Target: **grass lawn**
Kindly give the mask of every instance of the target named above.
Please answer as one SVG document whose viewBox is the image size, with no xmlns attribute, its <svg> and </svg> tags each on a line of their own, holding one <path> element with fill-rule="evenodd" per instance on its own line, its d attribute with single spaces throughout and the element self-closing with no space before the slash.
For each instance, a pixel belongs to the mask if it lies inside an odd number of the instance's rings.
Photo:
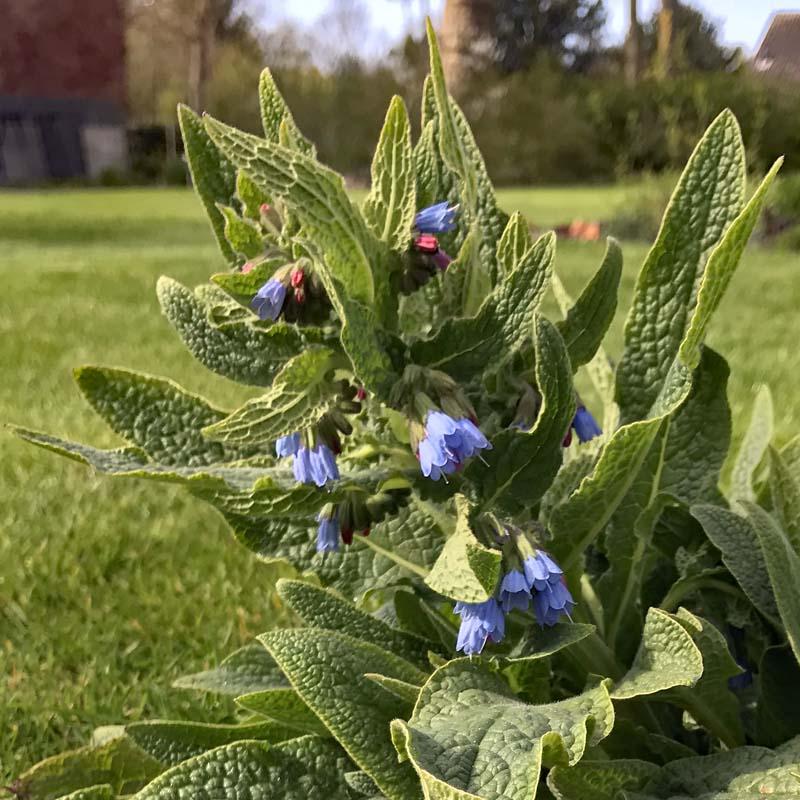
<svg viewBox="0 0 800 800">
<path fill-rule="evenodd" d="M 86 469 L 0 434 L 0 664 L 0 787 L 38 758 L 84 742 L 94 727 L 148 716 L 222 720 L 233 708 L 168 688 L 175 676 L 205 668 L 271 624 L 281 615 L 268 588 L 273 573 L 236 544 L 214 513 L 179 490 L 142 483 L 95 478 Z M 183 348 L 160 313 L 154 292 L 157 276 L 167 274 L 192 285 L 222 267 L 198 204 L 191 193 L 179 189 L 0 194 L 0 268 L 5 289 L 0 300 L 0 419 L 109 447 L 118 441 L 82 401 L 71 379 L 71 367 L 88 363 L 117 365 L 170 376 L 186 387 L 228 407 L 244 396 L 239 387 L 202 369 Z M 739 417 L 749 408 L 756 384 L 767 381 L 774 391 L 779 439 L 786 440 L 795 433 L 799 362 L 794 342 L 800 293 L 796 256 L 751 249 L 722 307 L 710 340 L 732 362 L 732 404 Z M 520 207 L 538 226 L 578 218 L 600 218 L 619 200 L 621 189 L 558 189 L 502 192 L 505 207 Z M 576 293 L 600 262 L 602 246 L 565 243 L 559 249 L 558 268 L 568 287 Z M 638 244 L 625 244 L 626 266 L 622 296 L 625 307 L 646 248 Z M 619 355 L 623 312 L 612 330 L 610 352 Z"/>
</svg>

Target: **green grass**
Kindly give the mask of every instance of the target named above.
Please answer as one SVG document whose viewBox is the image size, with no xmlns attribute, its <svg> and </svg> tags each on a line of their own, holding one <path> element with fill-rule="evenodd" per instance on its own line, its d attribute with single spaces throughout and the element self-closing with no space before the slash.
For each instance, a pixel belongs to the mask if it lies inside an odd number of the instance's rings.
<svg viewBox="0 0 800 800">
<path fill-rule="evenodd" d="M 40 757 L 84 743 L 93 727 L 146 717 L 222 718 L 233 709 L 169 687 L 174 677 L 209 666 L 281 616 L 269 588 L 273 573 L 236 544 L 214 512 L 177 489 L 95 477 L 86 469 L 0 434 L 0 665 L 0 786 Z M 88 363 L 118 365 L 165 375 L 225 406 L 245 396 L 237 386 L 204 370 L 185 351 L 159 311 L 153 288 L 159 275 L 166 274 L 193 285 L 221 266 L 197 201 L 187 190 L 6 193 L 0 196 L 0 266 L 5 290 L 0 298 L 0 419 L 105 446 L 118 441 L 82 401 L 71 379 L 71 367 Z M 710 340 L 732 362 L 732 401 L 739 418 L 750 406 L 756 384 L 769 382 L 775 394 L 779 437 L 785 440 L 795 432 L 795 408 L 800 382 L 794 337 L 800 291 L 797 259 L 784 253 L 750 250 L 723 306 Z M 521 208 L 536 225 L 559 223 L 574 217 L 603 218 L 624 190 L 571 188 L 502 192 L 503 205 Z M 576 293 L 599 263 L 603 247 L 568 243 L 559 246 L 559 270 L 569 288 Z M 627 243 L 622 305 L 626 304 L 646 247 Z M 611 333 L 610 352 L 620 353 L 622 311 Z"/>
</svg>

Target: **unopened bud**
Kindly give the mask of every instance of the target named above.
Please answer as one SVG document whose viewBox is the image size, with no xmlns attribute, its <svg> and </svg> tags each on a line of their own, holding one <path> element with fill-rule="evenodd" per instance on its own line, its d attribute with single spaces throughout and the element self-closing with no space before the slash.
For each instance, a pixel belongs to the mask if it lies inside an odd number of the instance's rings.
<svg viewBox="0 0 800 800">
<path fill-rule="evenodd" d="M 305 274 L 303 268 L 296 268 L 292 270 L 290 278 L 291 286 L 296 289 L 302 286 L 305 278 Z"/>
<path fill-rule="evenodd" d="M 305 303 L 306 297 L 305 290 L 301 287 L 296 287 L 294 293 L 294 298 L 297 303 L 301 305 Z"/>
<path fill-rule="evenodd" d="M 256 266 L 254 262 L 247 261 L 242 267 L 240 271 L 244 274 L 247 274 L 253 270 Z"/>
</svg>

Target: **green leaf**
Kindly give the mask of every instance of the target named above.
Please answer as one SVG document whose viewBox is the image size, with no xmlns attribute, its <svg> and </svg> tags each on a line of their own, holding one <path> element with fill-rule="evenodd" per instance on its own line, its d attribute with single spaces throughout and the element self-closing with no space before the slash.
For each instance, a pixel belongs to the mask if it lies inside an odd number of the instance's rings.
<svg viewBox="0 0 800 800">
<path fill-rule="evenodd" d="M 527 223 L 520 212 L 515 212 L 510 218 L 497 245 L 496 256 L 498 264 L 504 274 L 510 274 L 522 264 L 533 243 Z"/>
<path fill-rule="evenodd" d="M 202 432 L 211 439 L 236 444 L 272 444 L 277 438 L 314 425 L 330 410 L 336 398 L 337 390 L 329 379 L 335 366 L 335 354 L 330 349 L 323 347 L 313 347 L 291 359 L 276 376 L 270 390 L 262 396 L 252 399 L 239 409 L 223 419 L 205 428 Z"/>
<path fill-rule="evenodd" d="M 431 339 L 418 341 L 412 346 L 412 358 L 417 363 L 446 372 L 458 380 L 469 381 L 489 368 L 494 370 L 527 342 L 531 326 L 550 282 L 555 254 L 555 236 L 548 233 L 530 247 L 513 272 L 508 275 L 483 302 L 475 317 L 448 319 Z"/>
<path fill-rule="evenodd" d="M 493 449 L 483 452 L 488 466 L 477 460 L 467 467 L 466 476 L 480 488 L 482 507 L 498 507 L 513 511 L 530 507 L 542 497 L 555 477 L 562 462 L 563 452 L 562 441 L 573 417 L 575 408 L 571 369 L 564 343 L 554 326 L 538 315 L 534 321 L 534 342 L 536 381 L 542 400 L 539 416 L 530 432 L 524 432 L 514 428 L 502 431 L 492 439 Z"/>
<path fill-rule="evenodd" d="M 360 640 L 372 643 L 425 668 L 428 664 L 427 654 L 430 647 L 429 643 L 418 637 L 396 629 L 357 608 L 353 604 L 343 600 L 331 591 L 308 583 L 295 580 L 281 579 L 276 586 L 279 595 L 304 622 L 306 626 L 342 632 Z"/>
<path fill-rule="evenodd" d="M 389 735 L 389 721 L 409 713 L 407 704 L 364 677 L 364 673 L 375 673 L 411 683 L 419 682 L 425 677 L 411 664 L 373 645 L 336 632 L 316 629 L 272 631 L 259 637 L 281 667 L 304 702 L 312 709 L 341 744 L 358 767 L 369 774 L 389 800 L 407 800 L 419 796 L 419 789 L 412 770 L 406 765 L 397 765 Z"/>
<path fill-rule="evenodd" d="M 792 472 L 783 456 L 773 448 L 769 448 L 769 461 L 770 465 L 769 482 L 773 507 L 782 527 L 790 541 L 795 552 L 800 553 L 800 483 L 798 479 L 800 475 Z"/>
<path fill-rule="evenodd" d="M 409 244 L 416 211 L 416 187 L 410 125 L 404 101 L 398 96 L 394 96 L 390 104 L 371 167 L 372 184 L 370 193 L 364 201 L 363 211 L 366 222 L 376 236 L 397 251 L 405 251 Z"/>
<path fill-rule="evenodd" d="M 499 579 L 503 552 L 485 547 L 475 536 L 471 529 L 470 518 L 472 511 L 463 496 L 457 495 L 456 499 L 457 515 L 456 528 L 445 544 L 439 557 L 425 580 L 426 584 L 436 592 L 457 601 L 476 603 L 485 601 L 493 595 Z"/>
<path fill-rule="evenodd" d="M 800 557 L 794 550 L 786 535 L 768 513 L 761 507 L 746 501 L 742 501 L 748 519 L 756 533 L 761 547 L 780 616 L 787 638 L 796 658 L 800 661 Z"/>
<path fill-rule="evenodd" d="M 536 797 L 541 767 L 573 764 L 580 760 L 586 749 L 599 743 L 613 729 L 614 713 L 605 684 L 560 702 L 543 705 L 530 705 L 520 701 L 503 680 L 480 663 L 469 659 L 457 659 L 438 669 L 424 686 L 409 723 L 397 720 L 392 723 L 393 740 L 401 757 L 409 759 L 419 775 L 426 797 L 448 800 L 479 798 L 483 800 L 531 800 Z"/>
<path fill-rule="evenodd" d="M 366 673 L 365 677 L 378 685 L 383 689 L 401 700 L 412 705 L 416 702 L 420 689 L 420 685 L 410 683 L 396 679 L 373 673 Z"/>
<path fill-rule="evenodd" d="M 583 761 L 571 767 L 557 767 L 548 774 L 547 785 L 558 800 L 616 800 L 627 796 L 628 791 L 636 792 L 642 790 L 650 779 L 659 773 L 659 767 L 649 762 L 631 759 L 619 759 L 611 761 Z"/>
<path fill-rule="evenodd" d="M 797 691 L 797 687 L 800 683 L 800 668 L 789 647 L 770 647 L 765 650 L 758 669 L 760 692 L 756 709 L 756 742 L 762 746 L 775 747 L 800 733 L 800 695 Z"/>
<path fill-rule="evenodd" d="M 279 268 L 285 265 L 286 257 L 274 257 L 255 263 L 250 271 L 245 273 L 240 271 L 218 273 L 211 276 L 211 281 L 222 289 L 227 294 L 239 299 L 249 301 L 274 273 Z"/>
<path fill-rule="evenodd" d="M 557 326 L 566 343 L 573 370 L 589 362 L 594 358 L 613 319 L 617 306 L 617 296 L 623 263 L 622 251 L 615 239 L 609 237 L 605 255 L 599 270 L 583 290 L 577 301 L 568 311 L 564 320 Z M 556 297 L 564 291 L 557 277 L 553 284 Z"/>
<path fill-rule="evenodd" d="M 364 796 L 373 800 L 383 797 L 380 793 L 378 788 L 372 779 L 363 771 L 350 772 L 345 774 L 345 779 L 351 790 L 360 796 Z"/>
<path fill-rule="evenodd" d="M 349 793 L 343 775 L 351 767 L 338 746 L 330 740 L 306 736 L 275 745 L 258 742 L 240 742 L 218 748 L 173 767 L 134 796 L 131 800 L 174 800 L 178 798 L 191 798 L 196 800 L 305 800 L 324 797 L 328 800 L 349 800 Z"/>
<path fill-rule="evenodd" d="M 614 687 L 610 697 L 616 700 L 624 700 L 659 693 L 678 686 L 694 686 L 700 679 L 703 673 L 703 662 L 701 652 L 682 623 L 672 616 L 656 608 L 649 608 L 647 615 L 640 645 L 633 664 L 628 672 Z"/>
<path fill-rule="evenodd" d="M 694 720 L 705 727 L 728 747 L 735 747 L 744 744 L 744 731 L 740 715 L 739 702 L 728 686 L 729 679 L 743 672 L 729 651 L 723 635 L 709 622 L 681 608 L 672 618 L 680 623 L 692 638 L 702 657 L 703 675 L 692 688 L 679 687 L 667 693 L 667 697 L 686 709 L 692 716 Z"/>
<path fill-rule="evenodd" d="M 766 561 L 753 526 L 749 521 L 726 509 L 712 505 L 705 504 L 692 506 L 691 514 L 701 525 L 710 542 L 721 552 L 723 562 L 756 609 L 775 625 L 779 624 L 779 614 L 774 593 L 771 587 Z"/>
<path fill-rule="evenodd" d="M 112 786 L 108 784 L 104 784 L 77 790 L 59 798 L 59 800 L 115 800 L 115 794 Z"/>
<path fill-rule="evenodd" d="M 688 504 L 703 502 L 720 502 L 722 498 L 718 486 L 720 473 L 729 449 L 731 437 L 731 416 L 727 398 L 727 387 L 730 371 L 725 359 L 709 348 L 704 346 L 701 361 L 694 375 L 692 389 L 686 401 L 671 419 L 666 447 L 661 489 Z"/>
<path fill-rule="evenodd" d="M 241 218 L 234 209 L 219 202 L 217 206 L 225 221 L 224 232 L 226 239 L 234 251 L 242 255 L 245 259 L 254 258 L 264 253 L 264 243 L 260 231 L 251 221 Z"/>
<path fill-rule="evenodd" d="M 214 669 L 201 672 L 179 678 L 172 685 L 177 688 L 192 689 L 221 694 L 235 696 L 272 689 L 287 687 L 287 681 L 278 667 L 262 645 L 253 643 L 241 648 L 227 657 Z"/>
<path fill-rule="evenodd" d="M 666 211 L 658 237 L 646 259 L 638 278 L 630 313 L 625 328 L 625 351 L 617 372 L 617 396 L 625 422 L 646 417 L 663 389 L 689 326 L 696 301 L 696 288 L 704 273 L 709 256 L 743 208 L 745 193 L 745 154 L 738 125 L 732 113 L 726 110 L 711 124 L 690 158 Z"/>
<path fill-rule="evenodd" d="M 278 729 L 286 727 L 294 730 L 293 737 L 301 734 L 297 732 L 326 736 L 330 735 L 325 727 L 313 712 L 302 700 L 294 689 L 288 688 L 273 688 L 262 691 L 258 691 L 236 697 L 236 703 L 242 708 L 266 718 L 273 723 L 278 723 Z M 266 649 L 260 646 L 266 654 Z"/>
<path fill-rule="evenodd" d="M 234 167 L 223 155 L 208 135 L 199 116 L 181 103 L 178 107 L 178 116 L 184 148 L 194 187 L 205 209 L 222 254 L 230 264 L 236 263 L 237 259 L 225 236 L 225 221 L 217 206 L 218 203 L 229 204 L 234 196 L 236 189 L 236 172 Z"/>
<path fill-rule="evenodd" d="M 115 794 L 127 794 L 136 790 L 158 775 L 164 769 L 161 764 L 139 748 L 132 740 L 121 735 L 100 746 L 89 746 L 63 753 L 40 762 L 22 775 L 17 782 L 17 795 L 31 800 L 54 800 L 72 792 L 105 784 L 112 785 Z"/>
<path fill-rule="evenodd" d="M 262 123 L 266 139 L 271 142 L 276 143 L 280 141 L 280 133 L 282 124 L 289 131 L 290 137 L 300 151 L 311 157 L 315 157 L 315 149 L 313 144 L 301 134 L 297 127 L 290 110 L 278 89 L 270 70 L 266 67 L 261 74 L 259 84 L 259 95 Z"/>
<path fill-rule="evenodd" d="M 170 767 L 220 746 L 243 740 L 262 740 L 272 742 L 279 742 L 298 736 L 296 729 L 268 722 L 233 725 L 219 725 L 197 722 L 171 721 L 147 721 L 134 723 L 125 727 L 126 734 L 145 752 L 167 767 Z"/>
<path fill-rule="evenodd" d="M 774 422 L 773 402 L 769 388 L 765 385 L 760 388 L 756 397 L 750 422 L 732 468 L 728 496 L 732 502 L 744 500 L 754 502 L 756 498 L 753 483 L 755 473 L 768 449 L 773 434 Z"/>
<path fill-rule="evenodd" d="M 242 171 L 238 171 L 236 179 L 236 192 L 242 206 L 243 212 L 246 217 L 255 222 L 259 222 L 261 217 L 261 208 L 262 204 L 268 204 L 270 198 Z M 225 273 L 231 275 L 243 275 L 239 272 L 234 273 Z"/>
<path fill-rule="evenodd" d="M 266 328 L 259 327 L 251 322 L 239 322 L 218 326 L 210 322 L 208 309 L 190 290 L 174 280 L 162 276 L 157 283 L 158 298 L 164 313 L 194 357 L 207 368 L 223 376 L 242 383 L 259 386 L 270 386 L 276 374 L 283 366 L 286 360 L 300 352 L 310 344 L 321 342 L 323 337 L 318 329 L 301 328 L 285 323 L 275 323 Z"/>
<path fill-rule="evenodd" d="M 324 260 L 332 275 L 344 285 L 349 297 L 369 305 L 376 299 L 370 261 L 375 254 L 377 243 L 368 231 L 359 213 L 348 196 L 341 176 L 302 153 L 239 131 L 207 116 L 205 122 L 208 133 L 224 154 L 259 186 L 271 196 L 286 203 L 302 226 L 303 236 L 320 248 Z"/>
<path fill-rule="evenodd" d="M 570 623 L 551 627 L 537 628 L 532 628 L 528 634 L 521 639 L 511 652 L 506 660 L 510 662 L 531 661 L 545 659 L 566 648 L 581 641 L 591 635 L 595 629 L 593 625 L 578 623 Z"/>
<path fill-rule="evenodd" d="M 165 465 L 200 466 L 240 459 L 254 453 L 252 448 L 231 448 L 209 440 L 200 433 L 203 428 L 224 419 L 226 414 L 210 405 L 205 399 L 189 393 L 172 381 L 126 370 L 102 367 L 87 366 L 75 369 L 74 376 L 80 390 L 95 411 L 108 423 L 112 430 L 132 444 L 142 448 L 151 458 Z"/>
</svg>

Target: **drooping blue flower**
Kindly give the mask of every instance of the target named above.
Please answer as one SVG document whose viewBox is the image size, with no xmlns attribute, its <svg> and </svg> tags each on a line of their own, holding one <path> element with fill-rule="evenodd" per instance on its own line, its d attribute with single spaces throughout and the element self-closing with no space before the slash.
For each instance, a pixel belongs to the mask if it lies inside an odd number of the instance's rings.
<svg viewBox="0 0 800 800">
<path fill-rule="evenodd" d="M 500 587 L 500 605 L 505 613 L 509 613 L 515 608 L 523 611 L 527 611 L 531 598 L 530 585 L 524 574 L 518 570 L 511 570 L 504 577 Z"/>
<path fill-rule="evenodd" d="M 592 415 L 585 406 L 581 405 L 578 408 L 573 421 L 572 426 L 576 433 L 580 442 L 585 443 L 602 434 L 602 430 Z"/>
<path fill-rule="evenodd" d="M 283 283 L 275 278 L 270 278 L 258 291 L 251 303 L 251 306 L 258 315 L 260 319 L 264 320 L 268 319 L 275 321 L 281 313 L 286 295 L 287 290 Z"/>
<path fill-rule="evenodd" d="M 449 202 L 444 201 L 425 208 L 418 212 L 415 218 L 415 227 L 419 232 L 432 234 L 449 232 L 455 228 L 455 218 L 457 211 L 457 207 L 450 206 Z"/>
<path fill-rule="evenodd" d="M 543 550 L 538 550 L 535 556 L 528 556 L 523 563 L 523 570 L 531 588 L 542 592 L 547 586 L 560 582 L 563 572 L 556 562 Z"/>
<path fill-rule="evenodd" d="M 324 444 L 318 444 L 312 448 L 301 446 L 295 454 L 293 462 L 293 473 L 295 478 L 299 483 L 308 484 L 314 484 L 321 488 L 330 480 L 337 480 L 340 476 L 334 453 Z"/>
<path fill-rule="evenodd" d="M 564 614 L 569 618 L 575 605 L 574 601 L 562 576 L 557 583 L 548 583 L 545 589 L 540 591 L 534 591 L 533 598 L 534 611 L 538 622 L 543 626 L 554 626 Z"/>
<path fill-rule="evenodd" d="M 462 465 L 464 461 L 482 449 L 491 448 L 490 444 L 483 434 L 472 421 L 466 418 L 454 419 L 442 411 L 434 410 L 428 413 L 425 423 L 425 437 L 421 440 L 418 450 L 421 469 L 425 476 L 437 480 L 443 475 L 452 474 Z"/>
<path fill-rule="evenodd" d="M 469 419 L 462 418 L 456 421 L 456 433 L 445 436 L 445 441 L 449 449 L 455 454 L 457 459 L 462 462 L 482 449 L 491 449 L 491 445 L 479 428 Z"/>
<path fill-rule="evenodd" d="M 313 483 L 313 479 L 311 469 L 311 450 L 307 447 L 302 445 L 295 454 L 293 460 L 293 472 L 295 479 L 298 483 Z"/>
<path fill-rule="evenodd" d="M 296 454 L 301 444 L 301 435 L 298 431 L 297 432 L 278 438 L 275 445 L 276 453 L 278 457 L 284 457 Z"/>
<path fill-rule="evenodd" d="M 318 527 L 316 546 L 318 552 L 333 552 L 338 551 L 339 547 L 340 534 L 338 518 L 335 514 L 332 516 L 321 512 L 317 517 Z"/>
<path fill-rule="evenodd" d="M 481 652 L 488 638 L 495 642 L 501 641 L 505 633 L 505 621 L 503 613 L 496 599 L 492 597 L 486 601 L 476 604 L 457 602 L 454 608 L 454 612 L 462 617 L 457 642 L 457 650 L 461 651 L 468 655 L 475 655 Z"/>
</svg>

